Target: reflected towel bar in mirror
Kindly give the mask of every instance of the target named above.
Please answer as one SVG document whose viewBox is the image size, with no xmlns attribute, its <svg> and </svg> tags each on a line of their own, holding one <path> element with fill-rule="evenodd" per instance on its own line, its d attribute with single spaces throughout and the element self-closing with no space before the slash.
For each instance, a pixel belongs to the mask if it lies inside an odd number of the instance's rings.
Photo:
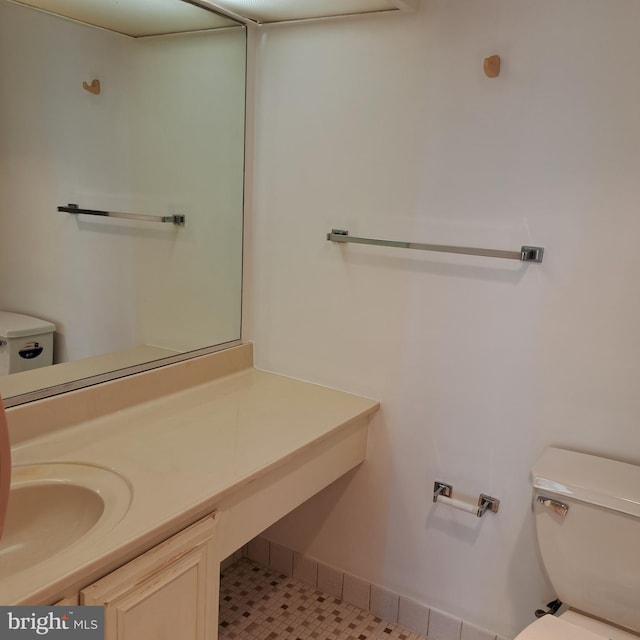
<svg viewBox="0 0 640 640">
<path fill-rule="evenodd" d="M 455 246 L 396 241 L 350 236 L 348 230 L 333 229 L 327 236 L 327 240 L 335 242 L 365 244 L 432 251 L 499 258 L 518 260 L 524 262 L 542 262 L 544 247 L 522 246 L 520 251 L 507 251 Z"/>
<path fill-rule="evenodd" d="M 181 214 L 177 214 L 165 216 L 159 216 L 106 211 L 86 209 L 82 209 L 76 204 L 69 204 L 66 206 L 58 206 L 57 210 L 60 212 L 65 212 L 73 214 L 81 214 L 117 218 L 130 219 L 134 220 L 152 222 L 170 223 L 177 225 L 184 226 L 185 222 L 185 215 Z"/>
</svg>

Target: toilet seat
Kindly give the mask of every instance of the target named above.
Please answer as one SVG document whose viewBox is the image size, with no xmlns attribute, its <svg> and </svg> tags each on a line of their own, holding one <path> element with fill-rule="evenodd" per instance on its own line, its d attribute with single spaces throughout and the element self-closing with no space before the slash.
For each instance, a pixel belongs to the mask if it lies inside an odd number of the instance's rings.
<svg viewBox="0 0 640 640">
<path fill-rule="evenodd" d="M 628 631 L 610 625 L 604 622 L 568 609 L 559 616 L 547 615 L 537 620 L 524 629 L 514 640 L 638 640 L 640 636 Z"/>
<path fill-rule="evenodd" d="M 611 640 L 640 640 L 638 634 L 610 625 L 605 622 L 570 609 L 561 614 L 560 618 L 581 628 L 589 630 L 594 633 L 599 634 Z"/>
<path fill-rule="evenodd" d="M 563 619 L 562 617 L 556 617 L 552 615 L 546 615 L 534 622 L 527 627 L 517 636 L 515 640 L 610 640 L 610 636 L 603 635 L 594 632 L 583 627 Z"/>
</svg>

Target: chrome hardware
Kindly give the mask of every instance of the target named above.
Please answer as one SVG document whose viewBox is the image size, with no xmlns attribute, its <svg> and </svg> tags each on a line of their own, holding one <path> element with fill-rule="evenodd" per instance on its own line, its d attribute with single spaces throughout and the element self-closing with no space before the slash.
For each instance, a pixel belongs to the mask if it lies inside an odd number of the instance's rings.
<svg viewBox="0 0 640 640">
<path fill-rule="evenodd" d="M 469 247 L 429 244 L 400 241 L 396 241 L 350 236 L 348 231 L 341 229 L 333 229 L 327 236 L 327 240 L 335 242 L 364 244 L 421 250 L 452 253 L 470 255 L 518 260 L 524 262 L 531 262 L 542 263 L 544 247 L 522 246 L 520 251 L 512 251 L 485 249 Z"/>
<path fill-rule="evenodd" d="M 433 501 L 434 503 L 438 501 L 438 496 L 443 496 L 449 498 L 451 497 L 453 487 L 445 483 L 440 482 L 436 481 L 434 484 L 433 495 Z"/>
<path fill-rule="evenodd" d="M 77 215 L 78 214 L 91 215 L 105 217 L 129 219 L 141 221 L 168 223 L 181 226 L 185 225 L 185 214 L 174 214 L 166 216 L 160 216 L 103 211 L 101 210 L 81 209 L 77 204 L 70 204 L 67 206 L 58 206 L 57 209 L 60 212 L 65 212 Z"/>
<path fill-rule="evenodd" d="M 544 248 L 540 247 L 526 246 L 521 246 L 521 260 L 527 262 L 534 262 L 541 263 L 543 258 Z"/>
<path fill-rule="evenodd" d="M 500 501 L 497 499 L 492 497 L 485 494 L 480 494 L 478 501 L 478 512 L 477 516 L 482 517 L 487 510 L 497 514 L 499 507 Z"/>
<path fill-rule="evenodd" d="M 564 518 L 566 516 L 569 509 L 569 506 L 557 500 L 547 497 L 548 496 L 539 495 L 536 500 L 544 506 L 544 507 L 548 508 L 558 515 Z"/>
<path fill-rule="evenodd" d="M 451 497 L 453 489 L 452 485 L 437 481 L 434 483 L 433 496 L 433 502 L 438 502 L 472 514 L 481 517 L 488 511 L 497 513 L 499 508 L 499 500 L 485 494 L 480 494 L 477 505 L 470 504 Z"/>
<path fill-rule="evenodd" d="M 562 606 L 563 603 L 558 599 L 557 599 L 550 602 L 546 605 L 548 609 L 546 611 L 542 609 L 536 610 L 534 614 L 536 618 L 540 618 L 546 615 L 555 615 L 559 610 Z"/>
</svg>

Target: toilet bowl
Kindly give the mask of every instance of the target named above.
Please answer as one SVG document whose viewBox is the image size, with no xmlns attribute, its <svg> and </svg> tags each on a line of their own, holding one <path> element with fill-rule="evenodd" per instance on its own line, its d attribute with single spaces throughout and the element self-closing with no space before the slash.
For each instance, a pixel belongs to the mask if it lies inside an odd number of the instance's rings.
<svg viewBox="0 0 640 640">
<path fill-rule="evenodd" d="M 545 451 L 532 470 L 535 527 L 541 561 L 549 579 L 563 605 L 557 615 L 544 615 L 517 635 L 516 640 L 638 640 L 640 632 L 640 466 L 551 447 Z"/>
</svg>

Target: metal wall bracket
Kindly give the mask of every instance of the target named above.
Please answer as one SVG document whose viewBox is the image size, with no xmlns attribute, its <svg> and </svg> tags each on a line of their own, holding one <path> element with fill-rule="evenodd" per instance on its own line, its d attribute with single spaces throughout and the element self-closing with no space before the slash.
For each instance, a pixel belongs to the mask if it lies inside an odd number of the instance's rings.
<svg viewBox="0 0 640 640">
<path fill-rule="evenodd" d="M 532 262 L 541 263 L 543 259 L 544 248 L 540 247 L 528 246 L 521 246 L 521 261 L 526 262 Z"/>
<path fill-rule="evenodd" d="M 480 494 L 478 501 L 478 517 L 481 517 L 487 511 L 498 513 L 500 501 L 493 497 L 489 496 L 485 494 Z"/>
<path fill-rule="evenodd" d="M 437 502 L 438 496 L 442 496 L 444 497 L 451 498 L 453 489 L 452 485 L 447 484 L 442 482 L 437 481 L 434 483 L 433 496 L 433 503 Z"/>
</svg>

